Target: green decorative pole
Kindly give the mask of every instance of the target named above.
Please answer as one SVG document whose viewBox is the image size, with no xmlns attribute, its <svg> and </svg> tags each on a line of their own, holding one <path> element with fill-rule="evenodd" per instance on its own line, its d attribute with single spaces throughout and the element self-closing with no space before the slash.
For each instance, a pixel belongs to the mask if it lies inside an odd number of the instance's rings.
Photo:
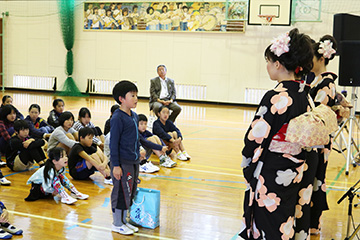
<svg viewBox="0 0 360 240">
<path fill-rule="evenodd" d="M 72 50 L 74 43 L 74 18 L 75 0 L 58 0 L 60 12 L 60 20 L 63 40 L 66 50 L 67 48 L 66 63 L 66 70 L 67 78 L 63 86 L 61 91 L 59 93 L 60 95 L 71 96 L 80 96 L 82 95 L 73 78 L 72 79 L 73 69 L 73 54 Z"/>
</svg>

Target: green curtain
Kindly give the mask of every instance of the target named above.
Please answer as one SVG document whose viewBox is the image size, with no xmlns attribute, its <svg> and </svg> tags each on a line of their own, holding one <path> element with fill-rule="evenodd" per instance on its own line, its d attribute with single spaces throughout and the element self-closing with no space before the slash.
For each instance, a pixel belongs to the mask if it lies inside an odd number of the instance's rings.
<svg viewBox="0 0 360 240">
<path fill-rule="evenodd" d="M 60 21 L 62 33 L 63 40 L 66 50 L 67 48 L 66 65 L 66 70 L 67 78 L 63 86 L 61 92 L 60 90 L 59 95 L 72 96 L 80 96 L 82 95 L 73 78 L 72 79 L 73 69 L 73 54 L 72 50 L 74 43 L 74 20 L 75 0 L 58 0 L 59 7 L 60 11 Z"/>
</svg>

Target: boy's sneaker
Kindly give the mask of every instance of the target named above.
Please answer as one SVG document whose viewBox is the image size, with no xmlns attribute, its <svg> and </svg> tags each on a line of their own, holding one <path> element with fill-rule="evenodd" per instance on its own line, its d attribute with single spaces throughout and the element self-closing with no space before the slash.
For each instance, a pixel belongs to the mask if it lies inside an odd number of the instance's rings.
<svg viewBox="0 0 360 240">
<path fill-rule="evenodd" d="M 78 192 L 77 194 L 73 193 L 71 193 L 71 197 L 75 199 L 85 200 L 86 199 L 90 196 L 89 195 Z"/>
<path fill-rule="evenodd" d="M 4 177 L 2 178 L 0 178 L 0 185 L 9 185 L 12 183 Z"/>
<path fill-rule="evenodd" d="M 113 185 L 113 182 L 111 178 L 107 179 L 106 177 L 104 180 L 104 184 Z"/>
<path fill-rule="evenodd" d="M 188 160 L 188 158 L 181 152 L 180 151 L 177 155 L 177 159 L 184 161 Z"/>
<path fill-rule="evenodd" d="M 151 161 L 147 162 L 148 167 L 154 172 L 156 172 L 160 170 L 160 168 L 154 165 L 153 165 Z"/>
<path fill-rule="evenodd" d="M 68 196 L 63 198 L 62 196 L 61 201 L 62 203 L 69 204 L 69 205 L 74 203 L 78 200 L 70 196 Z"/>
<path fill-rule="evenodd" d="M 150 165 L 149 162 L 146 162 L 146 163 L 140 166 L 139 169 L 140 172 L 151 173 L 155 173 L 153 172 L 159 171 L 155 169 L 155 165 L 154 167 L 151 163 Z"/>
<path fill-rule="evenodd" d="M 172 160 L 168 157 L 164 160 L 164 161 L 160 163 L 160 166 L 170 168 L 175 167 L 177 163 Z"/>
<path fill-rule="evenodd" d="M 123 225 L 119 227 L 112 225 L 111 230 L 114 232 L 121 233 L 119 234 L 126 235 L 130 235 L 134 234 L 134 231 L 132 230 L 124 224 Z"/>
<path fill-rule="evenodd" d="M 23 230 L 15 227 L 15 226 L 12 225 L 8 223 L 1 223 L 1 228 L 5 231 L 11 234 L 16 235 L 21 235 L 23 232 Z"/>
<path fill-rule="evenodd" d="M 135 233 L 139 231 L 139 228 L 135 226 L 131 225 L 133 224 L 127 223 L 126 222 L 126 226 L 130 229 L 135 232 Z"/>
<path fill-rule="evenodd" d="M 191 156 L 185 151 L 182 152 L 185 157 L 189 160 L 191 159 Z"/>
<path fill-rule="evenodd" d="M 0 239 L 8 239 L 12 238 L 12 234 L 9 233 L 4 231 L 5 230 L 0 230 Z"/>
<path fill-rule="evenodd" d="M 4 162 L 0 160 L 0 167 L 6 166 L 6 162 Z"/>
</svg>

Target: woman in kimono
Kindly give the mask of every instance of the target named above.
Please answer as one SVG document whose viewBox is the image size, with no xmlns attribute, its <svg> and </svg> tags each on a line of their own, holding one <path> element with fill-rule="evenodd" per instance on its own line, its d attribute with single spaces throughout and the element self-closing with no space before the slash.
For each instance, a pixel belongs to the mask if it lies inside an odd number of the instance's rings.
<svg viewBox="0 0 360 240">
<path fill-rule="evenodd" d="M 260 103 L 254 118 L 245 136 L 245 145 L 242 152 L 243 158 L 242 167 L 247 186 L 244 199 L 244 210 L 243 223 L 239 234 L 240 238 L 249 239 L 293 239 L 295 235 L 294 226 L 295 208 L 299 198 L 303 201 L 310 201 L 309 192 L 311 197 L 312 187 L 300 189 L 300 184 L 304 172 L 307 168 L 305 160 L 306 151 L 299 145 L 285 141 L 285 137 L 289 121 L 309 110 L 309 106 L 304 87 L 304 82 L 300 80 L 302 76 L 310 72 L 313 65 L 313 51 L 310 39 L 307 35 L 299 33 L 298 29 L 293 29 L 289 33 L 283 34 L 273 40 L 271 45 L 265 50 L 265 57 L 267 64 L 267 70 L 271 79 L 278 82 L 275 88 L 266 93 Z"/>
<path fill-rule="evenodd" d="M 336 105 L 337 96 L 341 93 L 337 93 L 335 87 L 335 82 L 337 75 L 331 72 L 327 72 L 326 67 L 330 61 L 335 57 L 337 47 L 336 40 L 331 35 L 326 35 L 321 38 L 319 42 L 313 44 L 314 56 L 313 61 L 314 65 L 312 70 L 316 77 L 312 83 L 311 86 L 310 94 L 316 106 L 322 103 L 328 106 L 332 107 Z M 316 171 L 312 196 L 311 200 L 312 204 L 311 205 L 310 230 L 311 234 L 320 234 L 320 219 L 322 212 L 329 209 L 326 198 L 326 189 L 325 178 L 328 159 L 331 149 L 331 142 L 329 137 L 329 143 L 321 148 L 317 149 L 319 161 Z M 338 113 L 339 117 L 341 117 L 347 113 L 349 113 L 349 109 L 340 105 L 341 108 Z"/>
</svg>

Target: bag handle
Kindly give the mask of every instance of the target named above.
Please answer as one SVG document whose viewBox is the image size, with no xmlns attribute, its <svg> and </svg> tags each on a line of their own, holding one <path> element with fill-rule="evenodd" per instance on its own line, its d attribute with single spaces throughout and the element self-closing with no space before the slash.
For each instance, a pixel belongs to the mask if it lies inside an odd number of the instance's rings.
<svg viewBox="0 0 360 240">
<path fill-rule="evenodd" d="M 133 202 L 133 204 L 138 205 L 136 206 L 143 204 L 143 203 L 145 199 L 145 195 L 144 194 L 142 201 L 140 203 L 136 203 L 134 199 Z"/>
</svg>

